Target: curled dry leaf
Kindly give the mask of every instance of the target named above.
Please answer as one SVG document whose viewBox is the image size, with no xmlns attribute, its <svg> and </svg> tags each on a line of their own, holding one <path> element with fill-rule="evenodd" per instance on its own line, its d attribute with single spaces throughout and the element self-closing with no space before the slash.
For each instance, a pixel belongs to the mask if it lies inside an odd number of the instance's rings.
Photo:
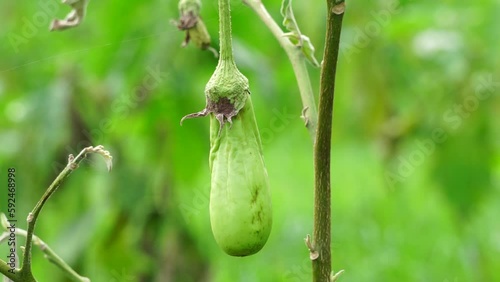
<svg viewBox="0 0 500 282">
<path fill-rule="evenodd" d="M 62 3 L 68 5 L 72 7 L 72 9 L 65 19 L 61 20 L 57 19 L 53 20 L 50 27 L 50 31 L 63 30 L 75 27 L 79 25 L 82 21 L 85 15 L 87 7 L 89 0 L 63 0 Z"/>
<path fill-rule="evenodd" d="M 112 168 L 112 162 L 113 158 L 110 153 L 109 151 L 105 150 L 103 146 L 102 145 L 98 145 L 98 146 L 91 148 L 90 151 L 94 153 L 99 154 L 104 157 L 105 161 L 108 170 L 109 172 Z"/>
</svg>

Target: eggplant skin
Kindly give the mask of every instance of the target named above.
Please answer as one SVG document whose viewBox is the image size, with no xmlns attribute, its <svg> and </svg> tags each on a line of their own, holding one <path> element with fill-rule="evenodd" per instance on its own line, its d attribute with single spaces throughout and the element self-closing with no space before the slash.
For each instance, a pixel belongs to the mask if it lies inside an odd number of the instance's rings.
<svg viewBox="0 0 500 282">
<path fill-rule="evenodd" d="M 226 124 L 221 125 L 212 114 L 211 119 L 211 141 L 210 158 L 211 182 L 210 205 L 210 217 L 212 230 L 217 244 L 228 254 L 232 256 L 246 256 L 254 254 L 263 248 L 270 234 L 272 226 L 272 210 L 271 197 L 268 176 L 264 163 L 262 152 L 262 146 L 249 93 L 244 95 L 248 95 L 244 106 L 233 120 L 232 125 Z M 223 127 L 219 134 L 219 126 Z"/>
</svg>

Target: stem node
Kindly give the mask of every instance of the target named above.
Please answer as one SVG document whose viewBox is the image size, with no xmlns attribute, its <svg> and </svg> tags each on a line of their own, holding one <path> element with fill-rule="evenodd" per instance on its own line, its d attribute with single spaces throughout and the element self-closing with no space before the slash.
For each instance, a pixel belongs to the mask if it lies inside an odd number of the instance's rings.
<svg viewBox="0 0 500 282">
<path fill-rule="evenodd" d="M 313 246 L 310 235 L 308 234 L 305 239 L 305 243 L 306 245 L 309 250 L 310 255 L 309 253 L 310 258 L 312 261 L 316 260 L 319 256 L 319 254 L 315 249 Z"/>
<path fill-rule="evenodd" d="M 343 1 L 339 3 L 337 3 L 337 4 L 333 6 L 332 10 L 332 14 L 333 13 L 337 15 L 343 14 L 345 11 L 345 2 Z"/>
<path fill-rule="evenodd" d="M 33 214 L 34 213 L 30 212 L 27 217 L 27 221 L 28 223 L 32 222 L 33 218 Z"/>
</svg>

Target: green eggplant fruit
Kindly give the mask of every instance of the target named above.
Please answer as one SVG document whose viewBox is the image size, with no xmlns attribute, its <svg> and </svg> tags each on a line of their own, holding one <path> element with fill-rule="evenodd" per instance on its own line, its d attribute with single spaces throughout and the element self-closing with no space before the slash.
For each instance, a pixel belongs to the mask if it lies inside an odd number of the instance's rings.
<svg viewBox="0 0 500 282">
<path fill-rule="evenodd" d="M 211 176 L 210 215 L 212 229 L 216 242 L 228 254 L 234 256 L 246 256 L 258 252 L 265 244 L 270 234 L 272 223 L 272 217 L 271 198 L 268 177 L 263 158 L 261 142 L 250 97 L 248 97 L 244 107 L 233 120 L 231 127 L 225 126 L 219 134 L 220 125 L 215 118 L 211 118 L 211 138 L 210 161 Z"/>
<path fill-rule="evenodd" d="M 185 119 L 210 115 L 210 152 L 209 165 L 211 172 L 210 212 L 211 228 L 217 244 L 228 254 L 234 256 L 246 256 L 254 254 L 263 248 L 270 234 L 272 223 L 272 210 L 271 197 L 268 177 L 263 158 L 261 141 L 254 113 L 247 80 L 238 70 L 232 59 L 224 59 L 223 55 L 205 90 L 207 105 L 203 111 L 185 116 L 181 121 Z"/>
</svg>

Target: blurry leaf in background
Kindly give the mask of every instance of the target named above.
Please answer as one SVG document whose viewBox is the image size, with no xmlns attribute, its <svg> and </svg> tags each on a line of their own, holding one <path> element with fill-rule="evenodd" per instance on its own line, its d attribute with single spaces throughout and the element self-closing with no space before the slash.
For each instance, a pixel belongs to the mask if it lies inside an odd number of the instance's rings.
<svg viewBox="0 0 500 282">
<path fill-rule="evenodd" d="M 449 117 L 455 121 L 463 122 L 463 128 L 456 128 L 456 133 L 451 136 L 437 151 L 433 174 L 443 191 L 444 195 L 456 210 L 460 220 L 461 217 L 469 218 L 474 210 L 480 205 L 480 201 L 489 196 L 492 189 L 492 173 L 491 169 L 493 152 L 490 136 L 490 126 L 489 116 L 483 112 L 469 112 L 462 116 L 457 112 L 452 112 Z"/>
</svg>

